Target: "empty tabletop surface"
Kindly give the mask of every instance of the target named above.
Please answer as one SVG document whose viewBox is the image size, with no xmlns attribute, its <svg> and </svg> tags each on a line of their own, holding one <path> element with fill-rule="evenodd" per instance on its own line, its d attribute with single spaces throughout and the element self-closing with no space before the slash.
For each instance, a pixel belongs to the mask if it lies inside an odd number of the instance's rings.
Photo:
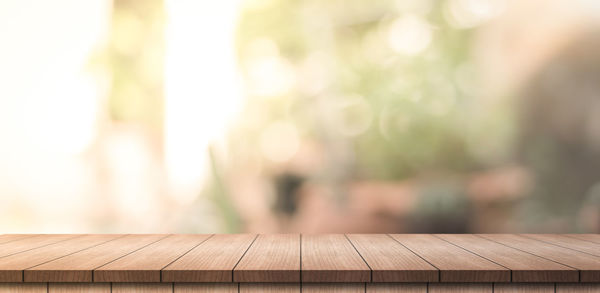
<svg viewBox="0 0 600 293">
<path fill-rule="evenodd" d="M 600 237 L 596 234 L 6 234 L 0 236 L 0 282 L 26 282 L 31 283 L 48 282 L 113 283 L 128 282 L 222 283 L 307 283 L 306 289 L 311 288 L 309 283 L 457 283 L 461 282 L 476 283 L 595 283 L 600 282 Z M 260 284 L 244 286 L 248 291 L 261 290 Z"/>
</svg>

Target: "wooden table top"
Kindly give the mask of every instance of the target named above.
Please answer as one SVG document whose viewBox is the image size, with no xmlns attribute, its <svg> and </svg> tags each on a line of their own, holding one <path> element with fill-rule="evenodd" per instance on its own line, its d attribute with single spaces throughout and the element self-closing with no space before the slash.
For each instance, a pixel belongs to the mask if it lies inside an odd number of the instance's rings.
<svg viewBox="0 0 600 293">
<path fill-rule="evenodd" d="M 289 283 L 356 282 L 563 282 L 600 282 L 600 234 L 396 234 L 322 234 L 318 235 L 296 234 L 220 234 L 210 235 L 188 234 L 127 234 L 42 235 L 9 234 L 0 236 L 0 282 L 240 282 L 244 283 L 267 282 Z"/>
</svg>

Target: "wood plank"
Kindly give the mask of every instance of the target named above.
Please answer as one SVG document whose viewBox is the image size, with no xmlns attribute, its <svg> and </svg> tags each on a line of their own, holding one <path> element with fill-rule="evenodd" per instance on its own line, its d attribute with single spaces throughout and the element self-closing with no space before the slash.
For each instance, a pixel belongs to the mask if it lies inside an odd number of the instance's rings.
<svg viewBox="0 0 600 293">
<path fill-rule="evenodd" d="M 556 292 L 559 293 L 596 293 L 600 292 L 600 284 L 597 283 L 593 284 L 573 283 L 575 284 L 556 284 Z"/>
<path fill-rule="evenodd" d="M 428 293 L 492 293 L 493 289 L 492 284 L 470 283 L 430 283 L 428 289 Z"/>
<path fill-rule="evenodd" d="M 571 237 L 587 241 L 596 243 L 600 243 L 600 234 L 563 234 L 569 237 Z"/>
<path fill-rule="evenodd" d="M 0 244 L 0 257 L 5 257 L 14 254 L 42 247 L 48 245 L 56 243 L 81 236 L 82 235 L 55 234 L 57 235 L 39 235 L 32 237 L 17 240 L 2 244 Z"/>
<path fill-rule="evenodd" d="M 600 244 L 591 242 L 576 238 L 566 236 L 562 235 L 550 234 L 522 234 L 522 236 L 528 237 L 534 239 L 567 248 L 579 251 L 597 256 L 600 256 Z"/>
<path fill-rule="evenodd" d="M 511 247 L 525 251 L 538 256 L 543 257 L 580 270 L 580 282 L 600 282 L 600 257 L 598 257 L 577 251 L 554 245 L 517 235 L 509 234 L 483 234 L 482 237 L 486 238 Z"/>
<path fill-rule="evenodd" d="M 95 269 L 93 273 L 93 278 L 95 282 L 161 282 L 161 269 L 167 266 L 174 261 L 210 237 L 210 235 L 178 234 L 180 235 L 171 235 L 114 261 Z"/>
<path fill-rule="evenodd" d="M 24 274 L 25 282 L 93 282 L 93 270 L 143 247 L 148 245 L 168 236 L 169 235 L 151 234 L 149 235 L 128 235 L 76 253 L 43 264 L 38 266 L 25 270 Z"/>
<path fill-rule="evenodd" d="M 367 283 L 366 292 L 369 293 L 427 293 L 427 284 L 423 283 Z"/>
<path fill-rule="evenodd" d="M 174 283 L 174 293 L 238 293 L 238 283 Z"/>
<path fill-rule="evenodd" d="M 263 292 L 270 293 L 297 293 L 301 292 L 300 283 L 240 283 L 239 292 L 242 293 L 259 293 Z"/>
<path fill-rule="evenodd" d="M 436 236 L 503 266 L 511 270 L 512 274 L 512 282 L 577 282 L 579 279 L 579 272 L 574 269 L 540 257 L 476 236 L 469 234 L 441 234 Z"/>
<path fill-rule="evenodd" d="M 109 241 L 122 236 L 105 234 L 106 235 L 85 235 L 68 240 L 56 243 L 42 247 L 0 258 L 0 282 L 19 282 L 23 281 L 23 271 L 28 268 L 83 250 Z"/>
<path fill-rule="evenodd" d="M 440 270 L 440 282 L 510 282 L 510 270 L 447 242 L 431 235 L 421 234 L 392 234 L 391 236 L 406 247 L 420 256 Z"/>
<path fill-rule="evenodd" d="M 279 234 L 277 235 L 259 235 L 235 268 L 233 272 L 233 282 L 300 282 L 300 234 Z"/>
<path fill-rule="evenodd" d="M 49 283 L 48 289 L 48 293 L 111 293 L 111 283 Z"/>
<path fill-rule="evenodd" d="M 236 265 L 255 239 L 257 235 L 253 234 L 230 234 L 228 235 L 215 235 L 185 255 L 162 270 L 162 280 L 166 282 L 233 282 L 233 270 Z"/>
<path fill-rule="evenodd" d="M 494 285 L 493 292 L 496 293 L 554 293 L 555 287 L 554 283 L 544 283 L 540 284 L 524 283 L 516 283 L 518 284 L 512 283 L 513 284 L 507 283 L 496 283 Z"/>
<path fill-rule="evenodd" d="M 371 282 L 371 271 L 370 269 L 345 236 L 340 234 L 324 234 L 322 235 L 302 235 L 302 258 L 301 262 L 302 268 L 302 282 Z"/>
<path fill-rule="evenodd" d="M 32 237 L 37 236 L 39 236 L 35 234 L 2 234 L 4 235 L 0 235 L 0 244 L 2 244 L 14 241 Z"/>
<path fill-rule="evenodd" d="M 385 234 L 349 234 L 347 237 L 366 262 L 372 271 L 372 282 L 438 282 L 439 271 L 434 267 L 387 235 Z"/>
<path fill-rule="evenodd" d="M 316 283 L 302 283 L 302 293 L 327 293 L 331 292 L 336 293 L 365 293 L 365 283 L 320 283 L 322 284 Z"/>
<path fill-rule="evenodd" d="M 47 283 L 0 283 L 0 293 L 47 293 Z"/>
<path fill-rule="evenodd" d="M 112 283 L 112 293 L 173 293 L 173 283 Z"/>
</svg>

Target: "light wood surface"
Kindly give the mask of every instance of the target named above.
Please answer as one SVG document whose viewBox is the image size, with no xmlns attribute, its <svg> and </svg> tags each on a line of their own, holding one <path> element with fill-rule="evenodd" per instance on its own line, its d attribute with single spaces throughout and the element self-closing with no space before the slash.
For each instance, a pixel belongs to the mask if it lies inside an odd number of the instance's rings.
<svg viewBox="0 0 600 293">
<path fill-rule="evenodd" d="M 348 238 L 372 270 L 372 274 L 373 282 L 437 282 L 439 274 L 437 269 L 387 235 L 385 234 L 348 234 Z"/>
<path fill-rule="evenodd" d="M 169 283 L 112 283 L 112 293 L 173 293 L 173 284 Z"/>
<path fill-rule="evenodd" d="M 306 283 L 302 285 L 302 293 L 361 293 L 365 292 L 365 287 L 366 287 L 364 283 L 338 283 L 340 284 L 332 283 Z"/>
<path fill-rule="evenodd" d="M 259 235 L 235 268 L 233 272 L 233 278 L 234 282 L 300 282 L 300 235 L 296 234 L 279 234 L 277 235 Z"/>
<path fill-rule="evenodd" d="M 28 234 L 3 234 L 1 235 L 0 236 L 0 244 L 6 243 L 10 242 L 27 238 L 36 236 L 38 235 Z"/>
<path fill-rule="evenodd" d="M 563 235 L 566 236 L 583 240 L 596 243 L 600 243 L 600 234 L 567 234 Z"/>
<path fill-rule="evenodd" d="M 85 235 L 34 249 L 4 257 L 0 259 L 0 282 L 19 282 L 23 281 L 23 271 L 26 269 L 85 249 L 104 243 L 122 236 L 118 235 L 105 235 L 100 234 L 96 235 Z"/>
<path fill-rule="evenodd" d="M 490 240 L 473 235 L 457 234 L 442 234 L 436 236 L 487 259 L 503 266 L 512 271 L 512 282 L 577 282 L 579 278 L 579 272 L 575 269 L 554 262 L 517 249 L 506 246 Z"/>
<path fill-rule="evenodd" d="M 594 255 L 596 256 L 600 256 L 600 244 L 562 235 L 540 234 L 523 234 L 522 236 L 528 237 L 534 239 L 552 244 L 571 249 Z"/>
<path fill-rule="evenodd" d="M 171 263 L 184 255 L 210 237 L 210 235 L 200 235 L 182 234 L 180 235 L 171 235 L 123 257 L 115 260 L 94 270 L 94 281 L 99 282 L 161 282 L 161 270 Z"/>
<path fill-rule="evenodd" d="M 492 284 L 470 283 L 443 283 L 445 284 L 439 283 L 433 283 L 428 285 L 428 292 L 431 293 L 492 293 L 493 289 Z"/>
<path fill-rule="evenodd" d="M 302 282 L 371 282 L 371 273 L 370 269 L 345 236 L 340 234 L 324 234 L 322 235 L 302 235 Z"/>
<path fill-rule="evenodd" d="M 111 293 L 111 283 L 49 283 L 48 288 L 48 293 Z"/>
<path fill-rule="evenodd" d="M 495 283 L 493 292 L 496 293 L 554 293 L 555 288 L 554 284 L 534 284 L 528 283 L 530 284 L 524 283 L 526 284 L 520 283 L 509 284 L 503 283 Z"/>
<path fill-rule="evenodd" d="M 215 235 L 203 243 L 162 270 L 163 277 L 163 281 L 168 282 L 233 282 L 233 270 L 242 257 L 256 238 L 257 235 L 249 234 L 231 234 L 229 235 Z"/>
<path fill-rule="evenodd" d="M 263 293 L 261 292 L 270 293 L 301 293 L 300 283 L 240 283 L 239 292 L 242 293 Z"/>
<path fill-rule="evenodd" d="M 174 293 L 237 293 L 239 284 L 235 283 L 174 283 Z"/>
<path fill-rule="evenodd" d="M 510 282 L 510 270 L 470 252 L 458 247 L 432 235 L 420 234 L 392 234 L 391 236 L 410 250 L 419 255 L 424 259 L 440 270 L 440 282 Z"/>
<path fill-rule="evenodd" d="M 366 289 L 366 293 L 427 293 L 427 284 L 425 283 L 381 283 L 367 283 Z"/>
<path fill-rule="evenodd" d="M 144 247 L 161 239 L 167 237 L 167 235 L 152 234 L 154 235 L 128 235 L 73 254 L 25 270 L 24 277 L 26 282 L 93 282 L 92 275 L 93 270 L 106 264 Z"/>
<path fill-rule="evenodd" d="M 522 250 L 535 255 L 546 258 L 570 267 L 580 270 L 580 282 L 600 282 L 600 258 L 589 254 L 555 245 L 525 237 L 512 234 L 486 234 L 481 236 L 505 245 Z"/>
<path fill-rule="evenodd" d="M 0 284 L 15 282 L 50 282 L 51 287 L 63 282 L 86 283 L 141 283 L 145 282 L 168 283 L 200 283 L 196 287 L 218 283 L 306 284 L 339 283 L 383 283 L 382 287 L 369 287 L 398 290 L 399 286 L 384 286 L 401 283 L 499 283 L 600 283 L 600 244 L 593 242 L 595 234 L 532 235 L 498 234 L 465 235 L 453 234 L 392 234 L 334 234 L 312 235 L 289 234 L 263 235 L 247 234 L 213 235 L 91 235 L 15 235 L 1 235 L 0 240 L 9 241 L 0 244 L 0 254 L 9 253 L 0 258 Z"/>
<path fill-rule="evenodd" d="M 77 237 L 81 237 L 81 235 L 62 235 L 58 234 L 56 235 L 37 235 L 33 237 L 29 237 L 12 241 L 6 243 L 0 244 L 0 257 L 3 257 L 41 247 L 70 239 Z"/>
</svg>

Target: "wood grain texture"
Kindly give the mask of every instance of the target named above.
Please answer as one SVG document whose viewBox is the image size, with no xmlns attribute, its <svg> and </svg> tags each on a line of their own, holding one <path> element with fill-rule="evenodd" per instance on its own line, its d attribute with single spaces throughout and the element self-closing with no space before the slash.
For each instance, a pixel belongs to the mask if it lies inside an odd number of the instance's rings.
<svg viewBox="0 0 600 293">
<path fill-rule="evenodd" d="M 600 285 L 599 283 L 591 284 L 584 284 L 580 283 L 578 284 L 556 284 L 556 293 L 596 293 L 600 292 Z"/>
<path fill-rule="evenodd" d="M 173 293 L 173 283 L 112 283 L 112 293 Z"/>
<path fill-rule="evenodd" d="M 39 235 L 22 239 L 0 244 L 0 257 L 4 257 L 10 255 L 38 248 L 55 243 L 82 236 L 79 235 L 55 234 L 57 235 Z"/>
<path fill-rule="evenodd" d="M 10 242 L 27 238 L 37 236 L 39 235 L 33 234 L 3 234 L 1 235 L 0 236 L 0 244 L 6 243 Z"/>
<path fill-rule="evenodd" d="M 250 246 L 256 237 L 254 234 L 231 234 L 229 235 L 215 235 L 185 255 L 162 270 L 162 279 L 166 282 L 233 282 L 233 270 L 238 262 Z"/>
<path fill-rule="evenodd" d="M 233 282 L 300 282 L 300 234 L 280 234 L 278 235 L 259 235 L 235 268 L 233 275 Z"/>
<path fill-rule="evenodd" d="M 503 266 L 511 270 L 512 276 L 512 282 L 577 282 L 579 278 L 579 272 L 574 269 L 540 257 L 476 236 L 467 234 L 441 234 L 436 236 Z"/>
<path fill-rule="evenodd" d="M 0 293 L 47 293 L 47 283 L 26 283 L 28 284 L 20 283 L 0 283 Z"/>
<path fill-rule="evenodd" d="M 492 240 L 505 245 L 525 251 L 538 256 L 543 257 L 580 270 L 580 282 L 600 282 L 600 257 L 595 256 L 536 240 L 517 235 L 509 234 L 483 234 L 482 237 Z"/>
<path fill-rule="evenodd" d="M 492 284 L 465 283 L 430 283 L 428 289 L 428 293 L 492 293 L 493 289 Z"/>
<path fill-rule="evenodd" d="M 263 292 L 270 293 L 301 293 L 300 283 L 240 283 L 239 292 L 242 293 L 259 293 Z"/>
<path fill-rule="evenodd" d="M 321 235 L 302 235 L 302 282 L 370 282 L 371 278 L 371 273 L 370 269 L 345 236 L 338 234 L 325 234 Z"/>
<path fill-rule="evenodd" d="M 440 270 L 440 282 L 510 282 L 510 270 L 447 242 L 431 235 L 421 234 L 391 234 L 392 237 L 412 251 L 419 255 Z"/>
<path fill-rule="evenodd" d="M 366 289 L 366 293 L 427 293 L 427 284 L 423 283 L 367 283 Z"/>
<path fill-rule="evenodd" d="M 93 270 L 143 247 L 168 236 L 166 235 L 153 234 L 151 235 L 128 235 L 99 245 L 41 265 L 25 270 L 24 275 L 25 282 L 92 282 Z"/>
<path fill-rule="evenodd" d="M 23 281 L 23 271 L 28 268 L 80 251 L 103 243 L 114 239 L 122 235 L 85 235 L 27 251 L 0 258 L 0 282 L 19 282 Z"/>
<path fill-rule="evenodd" d="M 95 282 L 161 282 L 161 269 L 165 267 L 210 237 L 209 235 L 180 234 L 182 235 L 171 235 L 114 261 L 98 268 L 94 270 L 93 277 Z"/>
<path fill-rule="evenodd" d="M 564 234 L 565 236 L 570 237 L 571 237 L 587 241 L 596 243 L 600 243 L 600 234 Z"/>
<path fill-rule="evenodd" d="M 365 283 L 336 283 L 308 283 L 310 284 L 302 283 L 302 293 L 331 293 L 329 292 L 338 293 L 365 293 Z"/>
<path fill-rule="evenodd" d="M 512 284 L 502 283 L 495 283 L 493 292 L 496 293 L 554 293 L 555 285 L 552 283 L 533 284 L 529 283 L 516 283 Z"/>
<path fill-rule="evenodd" d="M 111 283 L 48 283 L 48 293 L 111 293 Z"/>
<path fill-rule="evenodd" d="M 528 237 L 534 239 L 567 248 L 579 251 L 597 256 L 600 256 L 600 244 L 562 235 L 546 234 L 523 234 L 522 236 Z"/>
<path fill-rule="evenodd" d="M 437 282 L 439 274 L 437 269 L 409 250 L 385 234 L 349 234 L 347 237 L 366 262 L 372 271 L 372 282 Z"/>
<path fill-rule="evenodd" d="M 174 283 L 174 293 L 238 293 L 238 283 Z"/>
</svg>

